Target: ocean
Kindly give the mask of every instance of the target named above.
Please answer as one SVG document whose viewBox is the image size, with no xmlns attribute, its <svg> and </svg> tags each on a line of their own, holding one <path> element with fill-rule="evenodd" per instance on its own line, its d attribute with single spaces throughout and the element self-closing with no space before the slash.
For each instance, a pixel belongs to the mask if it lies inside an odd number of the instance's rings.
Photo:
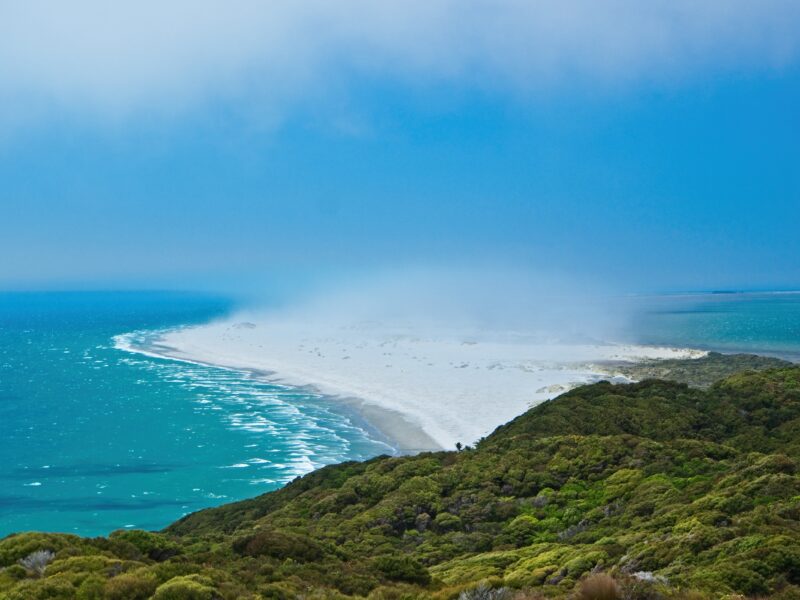
<svg viewBox="0 0 800 600">
<path fill-rule="evenodd" d="M 644 296 L 627 299 L 630 317 L 623 337 L 635 343 L 687 347 L 731 353 L 746 352 L 775 356 L 796 362 L 800 361 L 800 292 L 767 292 L 737 293 L 720 293 Z"/>
<path fill-rule="evenodd" d="M 296 477 L 326 464 L 393 452 L 356 417 L 309 391 L 264 383 L 246 373 L 134 354 L 117 348 L 118 335 L 144 336 L 164 328 L 203 322 L 222 316 L 234 307 L 230 301 L 212 296 L 166 293 L 0 293 L 0 536 L 16 531 L 41 530 L 97 535 L 121 528 L 159 529 L 189 512 L 276 489 Z"/>
<path fill-rule="evenodd" d="M 230 300 L 209 295 L 169 293 L 7 293 L 0 297 L 0 536 L 14 531 L 39 530 L 98 535 L 120 528 L 160 529 L 188 512 L 252 496 L 278 488 L 294 478 L 326 464 L 390 453 L 394 450 L 352 412 L 310 390 L 270 384 L 247 373 L 150 356 L 124 349 L 164 329 L 205 322 L 224 316 L 236 308 Z M 800 294 L 794 293 L 676 295 L 629 298 L 631 317 L 622 337 L 631 342 L 731 351 L 751 351 L 800 360 Z"/>
</svg>

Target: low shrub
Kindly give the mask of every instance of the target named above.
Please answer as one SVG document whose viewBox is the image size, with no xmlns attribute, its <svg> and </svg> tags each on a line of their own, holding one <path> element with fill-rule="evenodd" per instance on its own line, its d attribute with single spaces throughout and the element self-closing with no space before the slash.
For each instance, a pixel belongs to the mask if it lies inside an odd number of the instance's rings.
<svg viewBox="0 0 800 600">
<path fill-rule="evenodd" d="M 279 559 L 289 558 L 303 562 L 319 560 L 324 554 L 322 549 L 317 542 L 304 535 L 274 530 L 265 530 L 235 540 L 232 544 L 233 550 L 238 554 L 255 557 L 262 556 L 269 556 Z"/>
<path fill-rule="evenodd" d="M 103 578 L 96 575 L 90 575 L 83 580 L 77 590 L 76 600 L 104 600 L 105 596 L 105 590 L 106 580 Z"/>
<path fill-rule="evenodd" d="M 215 600 L 218 596 L 215 590 L 211 585 L 210 580 L 199 576 L 194 575 L 192 576 L 182 576 L 171 579 L 157 588 L 157 589 L 151 600 Z"/>
<path fill-rule="evenodd" d="M 623 597 L 621 588 L 614 578 L 606 574 L 600 573 L 590 575 L 578 584 L 577 597 L 580 600 L 622 600 Z"/>
<path fill-rule="evenodd" d="M 146 600 L 150 598 L 157 588 L 157 579 L 150 573 L 135 571 L 133 572 L 120 574 L 107 581 L 104 592 L 107 600 Z"/>
<path fill-rule="evenodd" d="M 55 558 L 55 553 L 50 550 L 37 550 L 19 560 L 19 564 L 32 574 L 38 577 L 43 576 L 46 568 Z"/>
<path fill-rule="evenodd" d="M 419 584 L 424 585 L 430 582 L 431 576 L 425 567 L 415 559 L 405 556 L 387 556 L 376 558 L 373 564 L 388 580 L 395 581 Z"/>
<path fill-rule="evenodd" d="M 74 600 L 76 595 L 76 589 L 70 582 L 60 577 L 49 577 L 51 578 L 24 581 L 19 584 L 12 590 L 2 595 L 3 600 Z"/>
<path fill-rule="evenodd" d="M 141 530 L 118 530 L 111 533 L 110 538 L 112 540 L 126 542 L 132 545 L 144 556 L 156 561 L 162 561 L 172 557 L 180 553 L 180 546 L 165 535 Z"/>
</svg>

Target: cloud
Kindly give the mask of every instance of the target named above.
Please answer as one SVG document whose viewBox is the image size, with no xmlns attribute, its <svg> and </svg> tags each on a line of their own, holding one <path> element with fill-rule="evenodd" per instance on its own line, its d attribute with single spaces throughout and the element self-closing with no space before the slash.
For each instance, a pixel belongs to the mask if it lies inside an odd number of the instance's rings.
<svg viewBox="0 0 800 600">
<path fill-rule="evenodd" d="M 780 68 L 796 60 L 800 51 L 800 4 L 794 0 L 602 0 L 333 0 L 174 0 L 168 1 L 30 0 L 0 3 L 0 99 L 6 106 L 55 108 L 117 116 L 156 112 L 179 112 L 210 102 L 243 103 L 279 113 L 294 104 L 313 104 L 361 77 L 412 86 L 446 83 L 521 95 L 577 82 L 606 85 L 669 81 L 714 69 L 728 70 Z"/>
</svg>

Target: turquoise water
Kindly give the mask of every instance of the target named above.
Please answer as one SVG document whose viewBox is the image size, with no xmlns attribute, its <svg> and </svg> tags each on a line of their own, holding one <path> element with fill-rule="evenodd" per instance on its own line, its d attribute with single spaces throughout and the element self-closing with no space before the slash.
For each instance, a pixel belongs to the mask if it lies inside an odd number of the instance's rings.
<svg viewBox="0 0 800 600">
<path fill-rule="evenodd" d="M 209 321 L 234 309 L 229 301 L 215 297 L 181 294 L 129 293 L 76 293 L 68 294 L 0 294 L 0 533 L 34 529 L 98 535 L 123 527 L 158 529 L 190 511 L 267 492 L 320 465 L 392 452 L 358 418 L 322 397 L 304 390 L 268 384 L 245 373 L 130 353 L 115 347 L 115 337 L 126 334 L 136 341 L 164 328 Z M 624 336 L 630 341 L 735 351 L 753 351 L 800 359 L 800 294 L 716 294 L 630 298 L 627 302 L 631 318 Z"/>
<path fill-rule="evenodd" d="M 123 527 L 158 529 L 190 511 L 263 493 L 321 465 L 390 452 L 390 448 L 370 436 L 354 416 L 332 409 L 326 399 L 306 391 L 262 383 L 244 373 L 133 354 L 114 348 L 115 335 L 206 321 L 230 311 L 231 303 L 218 298 L 178 294 L 71 293 L 67 294 L 0 294 L 0 534 L 31 529 L 98 535 Z"/>
<path fill-rule="evenodd" d="M 669 295 L 633 298 L 629 300 L 629 312 L 632 316 L 625 335 L 629 340 L 646 344 L 662 344 L 730 352 L 751 352 L 776 356 L 800 362 L 800 292 L 771 292 L 767 293 L 728 293 Z"/>
</svg>

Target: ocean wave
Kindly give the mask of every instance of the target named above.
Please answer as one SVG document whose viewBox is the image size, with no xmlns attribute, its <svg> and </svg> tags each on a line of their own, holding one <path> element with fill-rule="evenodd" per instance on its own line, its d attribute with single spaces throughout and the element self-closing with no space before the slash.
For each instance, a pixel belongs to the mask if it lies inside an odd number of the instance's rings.
<svg viewBox="0 0 800 600">
<path fill-rule="evenodd" d="M 119 360 L 132 366 L 156 373 L 162 380 L 190 391 L 194 397 L 195 410 L 223 419 L 232 433 L 242 435 L 243 458 L 223 465 L 221 469 L 246 469 L 251 466 L 259 471 L 258 477 L 248 481 L 260 484 L 282 484 L 325 465 L 353 459 L 364 459 L 380 453 L 395 452 L 385 444 L 373 438 L 365 428 L 358 425 L 347 415 L 332 409 L 338 406 L 322 395 L 309 390 L 269 381 L 249 371 L 216 366 L 172 356 L 159 351 L 158 344 L 162 336 L 170 330 L 138 330 L 113 337 L 113 348 L 127 354 Z M 262 454 L 270 454 L 271 460 L 260 458 Z"/>
</svg>

